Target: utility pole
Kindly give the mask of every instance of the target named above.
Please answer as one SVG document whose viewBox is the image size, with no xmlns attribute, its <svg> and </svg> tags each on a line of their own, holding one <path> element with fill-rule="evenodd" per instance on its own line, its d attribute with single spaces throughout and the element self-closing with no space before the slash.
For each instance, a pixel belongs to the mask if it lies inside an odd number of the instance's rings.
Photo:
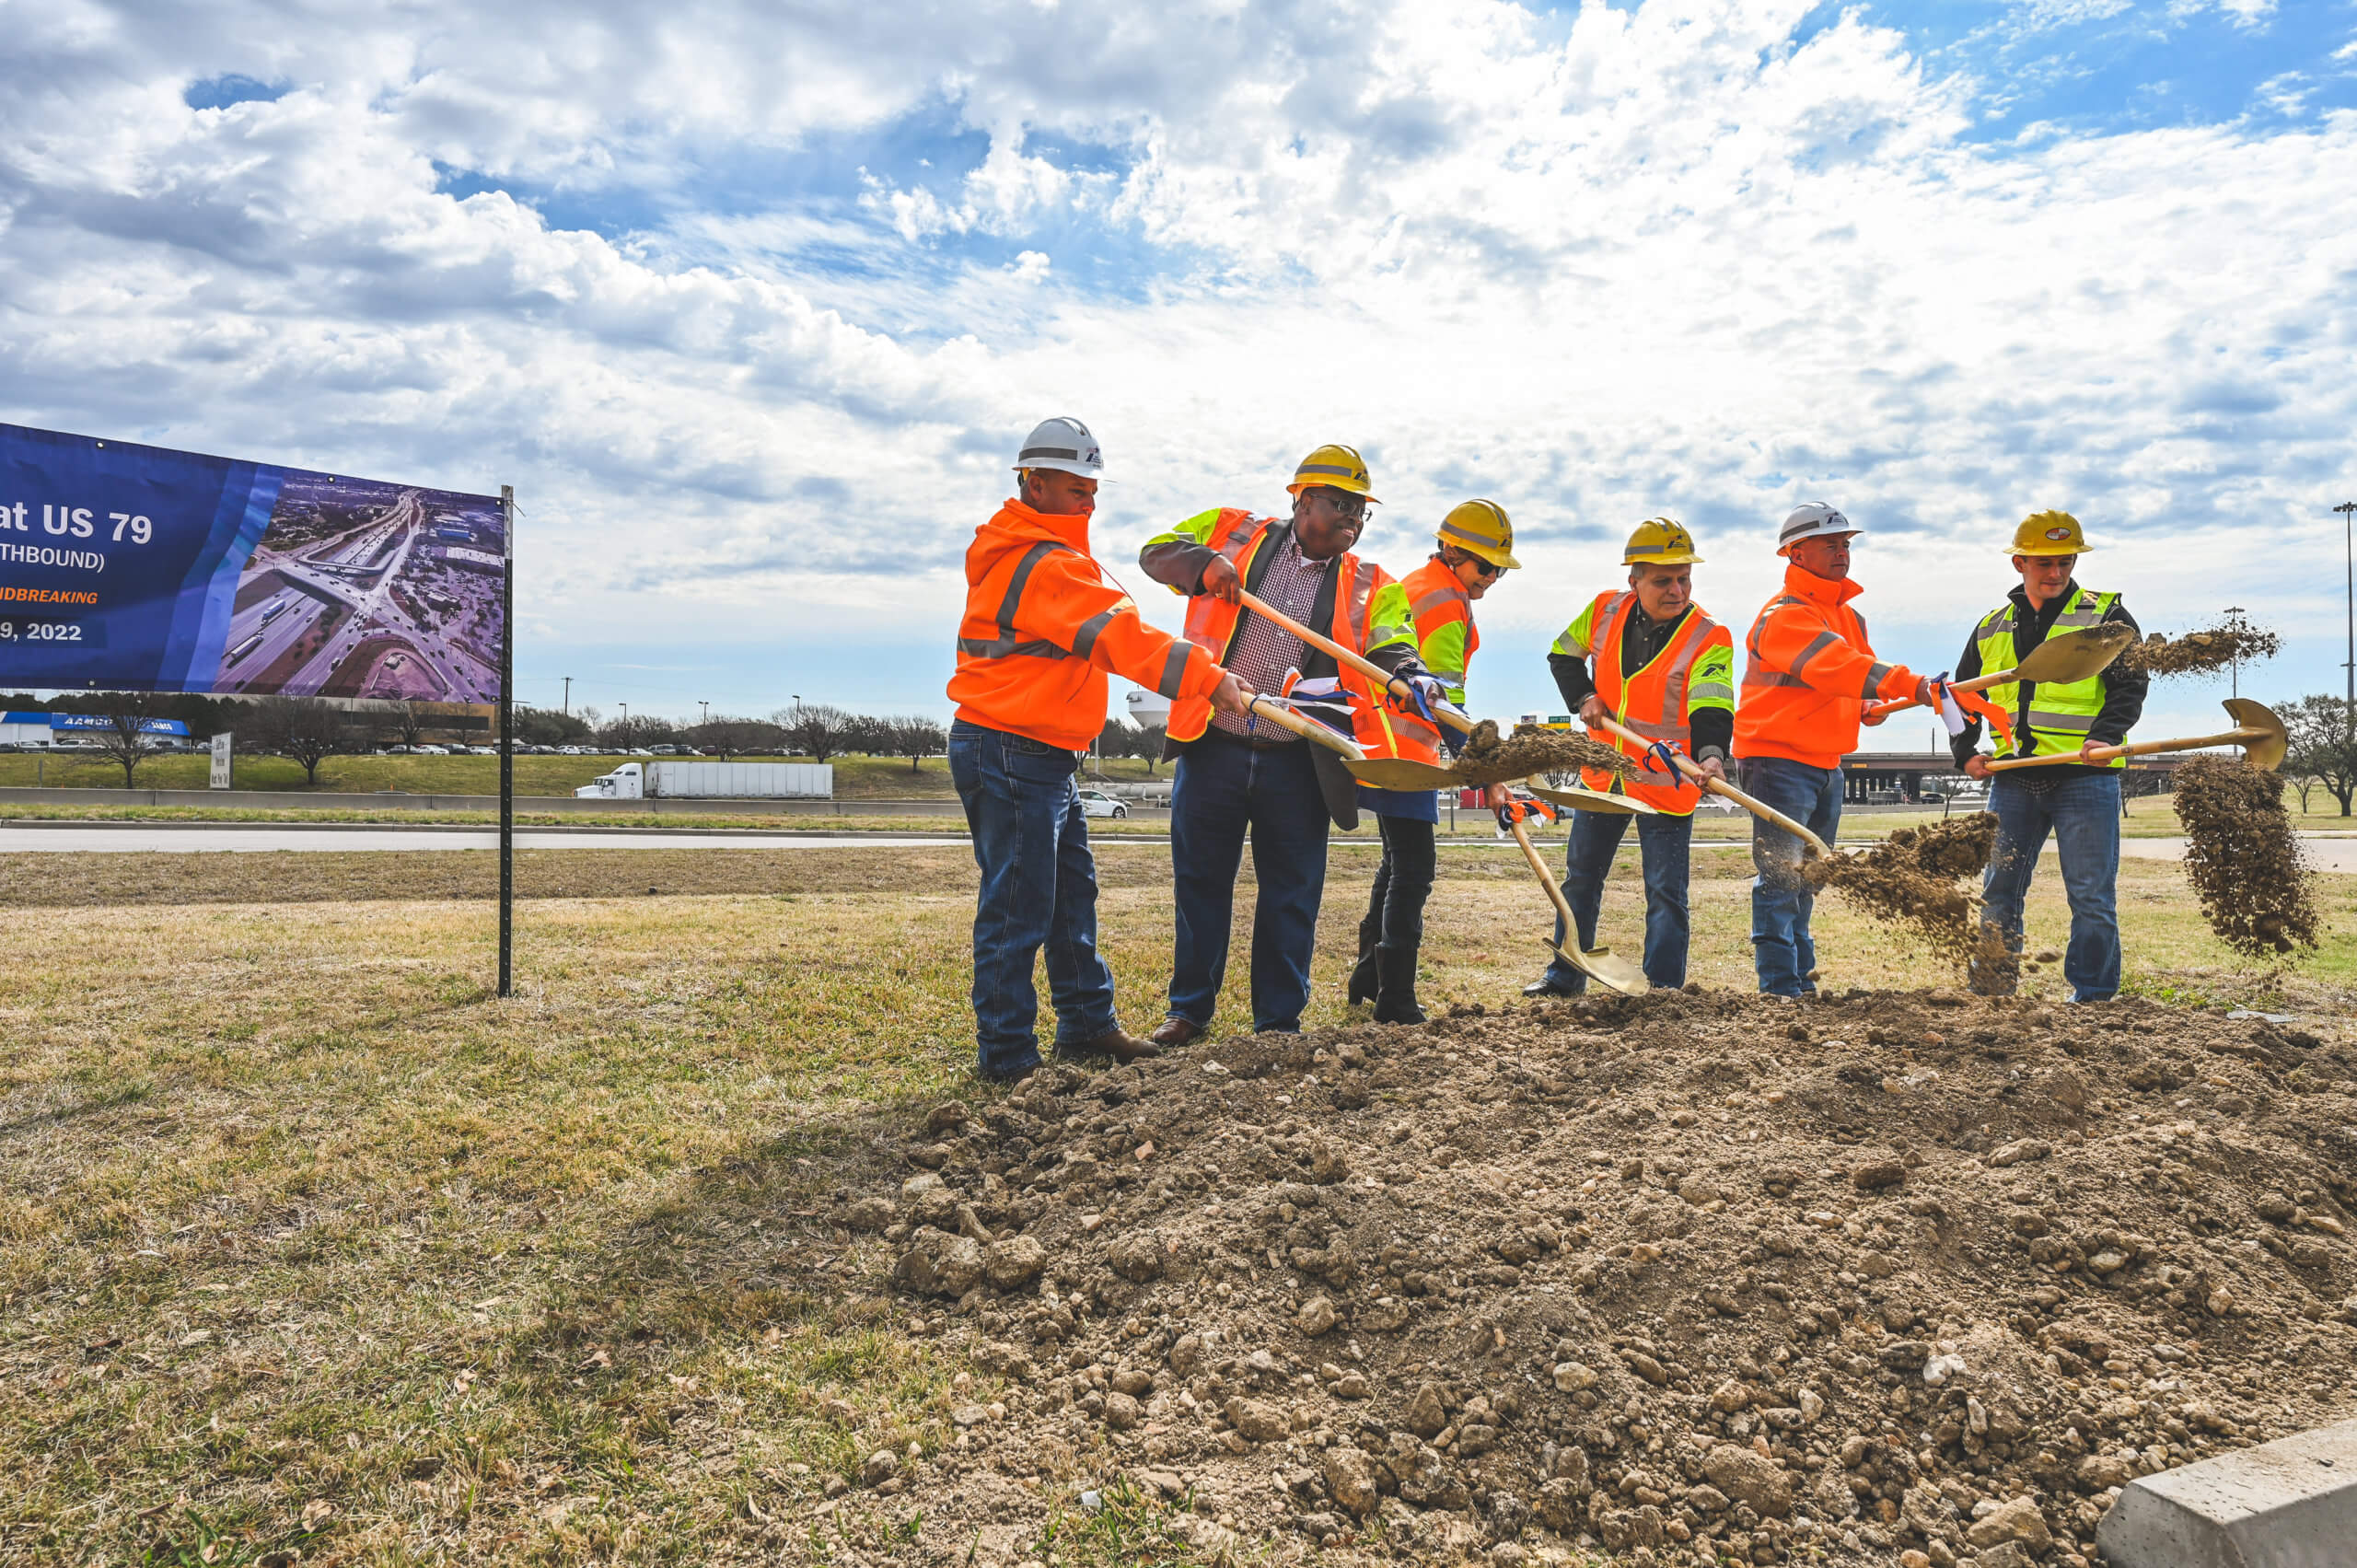
<svg viewBox="0 0 2357 1568">
<path fill-rule="evenodd" d="M 2225 613 L 2227 629 L 2231 632 L 2239 633 L 2244 627 L 2244 610 L 2242 607 L 2227 607 Z M 2230 662 L 2230 696 L 2238 697 L 2239 644 Z"/>
<path fill-rule="evenodd" d="M 2357 746 L 2357 542 L 2352 542 L 2351 518 L 2357 516 L 2357 501 L 2341 503 L 2333 509 L 2344 517 L 2344 541 L 2348 563 L 2349 641 L 2348 677 L 2348 692 L 2345 709 L 2345 742 Z"/>
<path fill-rule="evenodd" d="M 573 677 L 562 678 L 563 681 L 563 697 L 561 711 L 569 716 L 569 693 Z"/>
</svg>

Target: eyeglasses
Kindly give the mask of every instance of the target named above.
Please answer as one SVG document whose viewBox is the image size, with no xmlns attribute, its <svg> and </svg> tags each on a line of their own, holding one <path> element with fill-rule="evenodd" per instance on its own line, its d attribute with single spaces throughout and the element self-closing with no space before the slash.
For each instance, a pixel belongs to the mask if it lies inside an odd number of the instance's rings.
<svg viewBox="0 0 2357 1568">
<path fill-rule="evenodd" d="M 1477 575 L 1485 578 L 1494 578 L 1503 573 L 1504 568 L 1495 563 L 1476 556 L 1468 555 L 1468 559 L 1472 565 Z"/>
<path fill-rule="evenodd" d="M 1342 517 L 1353 518 L 1364 518 L 1367 502 L 1364 496 L 1329 486 L 1320 486 L 1318 492 L 1329 506 Z"/>
</svg>

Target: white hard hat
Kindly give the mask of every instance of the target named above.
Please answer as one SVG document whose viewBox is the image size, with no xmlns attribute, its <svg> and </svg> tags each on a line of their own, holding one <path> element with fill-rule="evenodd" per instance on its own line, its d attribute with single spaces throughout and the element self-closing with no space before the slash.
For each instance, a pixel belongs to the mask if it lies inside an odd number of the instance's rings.
<svg viewBox="0 0 2357 1568">
<path fill-rule="evenodd" d="M 1097 441 L 1080 420 L 1057 416 L 1040 423 L 1026 438 L 1015 467 L 1019 470 L 1026 469 L 1054 470 L 1093 479 L 1100 478 L 1103 465 Z"/>
<path fill-rule="evenodd" d="M 1863 531 L 1839 510 L 1826 503 L 1813 502 L 1799 505 L 1787 516 L 1780 528 L 1778 550 L 1780 553 L 1802 540 L 1830 535 L 1856 534 Z"/>
</svg>

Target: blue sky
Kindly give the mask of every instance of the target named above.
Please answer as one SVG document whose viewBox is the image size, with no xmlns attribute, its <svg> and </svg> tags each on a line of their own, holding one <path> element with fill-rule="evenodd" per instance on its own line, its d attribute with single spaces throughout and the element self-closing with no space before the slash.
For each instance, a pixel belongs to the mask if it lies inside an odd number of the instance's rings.
<svg viewBox="0 0 2357 1568">
<path fill-rule="evenodd" d="M 801 696 L 879 711 L 942 711 L 964 542 L 1002 496 L 1016 440 L 1048 412 L 1087 418 L 1114 466 L 1097 528 L 1099 552 L 1137 588 L 1136 545 L 1167 521 L 1217 503 L 1276 508 L 1292 462 L 1320 440 L 1361 445 L 1386 501 L 1366 548 L 1402 573 L 1454 501 L 1489 494 L 1514 514 L 1528 566 L 1487 600 L 1472 692 L 1485 712 L 1553 708 L 1542 650 L 1578 604 L 1616 575 L 1614 540 L 1644 516 L 1681 516 L 1703 542 L 1702 602 L 1740 625 L 1773 586 L 1773 522 L 1797 499 L 1835 499 L 1871 530 L 1857 567 L 1883 649 L 1936 670 L 2008 582 L 1999 544 L 2027 510 L 2072 508 L 2103 548 L 2081 575 L 2172 631 L 2241 603 L 2292 635 L 2261 695 L 2340 685 L 2340 500 L 2357 491 L 2347 436 L 2357 412 L 2357 5 L 2071 0 L 1848 7 L 1742 0 L 1527 8 L 1488 3 L 765 7 L 714 1 L 678 7 L 419 6 L 325 20 L 266 5 L 87 5 L 28 14 L 0 74 L 2 418 L 464 489 L 518 486 L 522 695 L 637 711 L 765 713 Z M 2201 685 L 2156 693 L 2154 723 L 2205 724 L 2215 694 Z"/>
</svg>

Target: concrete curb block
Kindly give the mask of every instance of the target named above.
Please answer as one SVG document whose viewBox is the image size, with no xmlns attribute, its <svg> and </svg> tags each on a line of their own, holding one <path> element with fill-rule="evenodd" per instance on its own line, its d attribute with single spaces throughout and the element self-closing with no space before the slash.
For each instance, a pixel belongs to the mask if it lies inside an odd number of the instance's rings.
<svg viewBox="0 0 2357 1568">
<path fill-rule="evenodd" d="M 2125 1490 L 2098 1527 L 2097 1547 L 2107 1568 L 2342 1568 L 2357 1560 L 2357 1419 L 2138 1480 Z"/>
</svg>

